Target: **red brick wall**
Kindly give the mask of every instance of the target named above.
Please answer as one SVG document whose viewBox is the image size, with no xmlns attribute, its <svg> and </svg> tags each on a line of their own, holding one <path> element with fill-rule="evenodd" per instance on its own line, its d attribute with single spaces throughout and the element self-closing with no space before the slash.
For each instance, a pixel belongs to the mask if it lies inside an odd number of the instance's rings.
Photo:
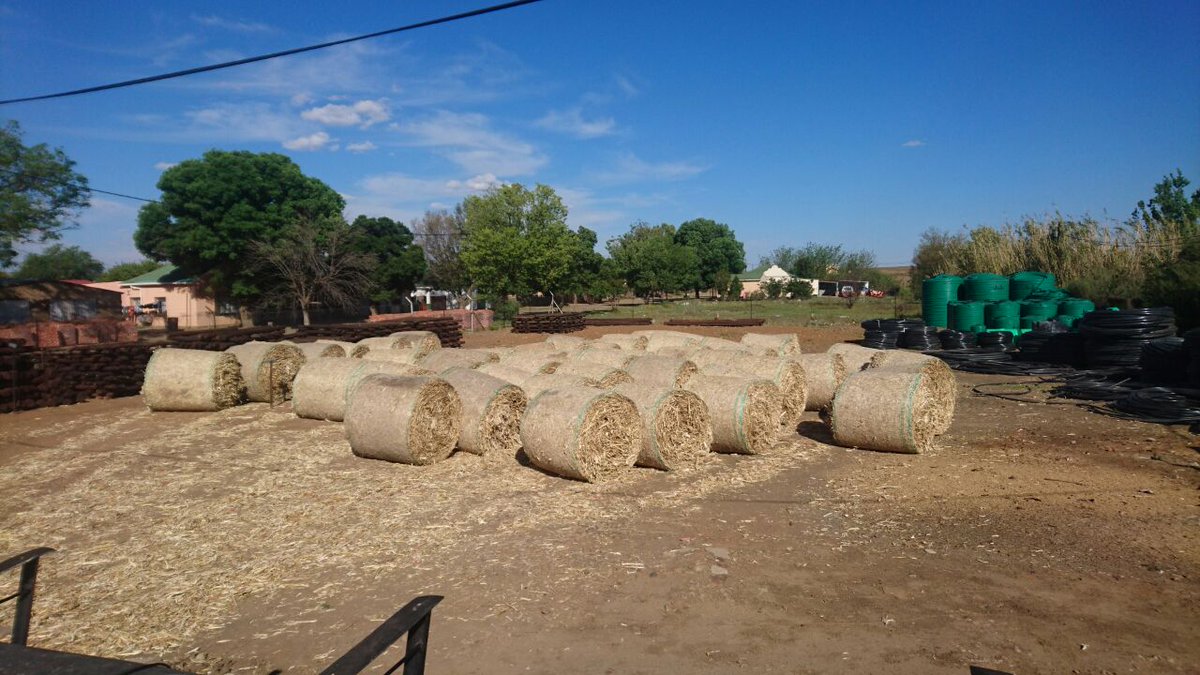
<svg viewBox="0 0 1200 675">
<path fill-rule="evenodd" d="M 38 322 L 0 326 L 0 341 L 9 340 L 22 340 L 26 346 L 38 348 L 49 348 L 87 344 L 96 344 L 118 342 L 138 342 L 136 325 L 127 321 L 102 320 L 98 321 L 71 323 L 63 322 Z"/>
</svg>

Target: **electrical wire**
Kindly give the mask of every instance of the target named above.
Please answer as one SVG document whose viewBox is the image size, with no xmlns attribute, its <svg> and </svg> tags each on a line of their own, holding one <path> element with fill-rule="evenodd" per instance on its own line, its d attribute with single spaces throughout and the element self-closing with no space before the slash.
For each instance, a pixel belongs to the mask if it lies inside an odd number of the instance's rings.
<svg viewBox="0 0 1200 675">
<path fill-rule="evenodd" d="M 51 180 L 44 177 L 36 176 L 32 176 L 4 167 L 0 167 L 0 171 L 13 175 L 19 176 L 25 179 L 45 183 L 67 187 L 75 187 L 86 191 L 134 200 L 150 203 L 156 203 L 158 200 L 149 199 L 126 194 L 108 191 L 72 182 Z"/>
<path fill-rule="evenodd" d="M 139 85 L 224 69 L 327 48 L 437 25 L 497 12 L 535 3 L 542 0 L 514 0 L 508 2 L 479 9 L 362 35 L 230 61 L 113 83 L 50 94 L 0 100 L 0 105 L 5 105 L 67 97 Z"/>
</svg>

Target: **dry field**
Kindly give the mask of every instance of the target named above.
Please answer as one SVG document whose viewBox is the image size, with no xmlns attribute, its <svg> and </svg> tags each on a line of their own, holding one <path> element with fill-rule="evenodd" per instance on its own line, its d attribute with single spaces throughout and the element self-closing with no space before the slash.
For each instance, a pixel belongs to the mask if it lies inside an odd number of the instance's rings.
<svg viewBox="0 0 1200 675">
<path fill-rule="evenodd" d="M 1197 439 L 1184 430 L 1115 420 L 1071 406 L 1022 403 L 972 395 L 972 384 L 1013 379 L 959 374 L 959 416 L 935 452 L 914 457 L 833 448 L 814 414 L 769 454 L 755 457 L 712 456 L 697 469 L 677 474 L 638 468 L 615 482 L 591 485 L 555 478 L 508 457 L 455 456 L 433 467 L 412 467 L 354 458 L 337 423 L 296 419 L 285 406 L 247 405 L 217 413 L 149 413 L 136 397 L 0 416 L 0 556 L 42 544 L 59 550 L 44 563 L 30 644 L 175 665 L 200 672 L 316 672 L 416 594 L 446 595 L 433 617 L 429 673 L 966 673 L 968 663 L 1023 673 L 1193 673 L 1200 660 L 1200 517 Z M 861 334 L 857 327 L 799 331 L 806 351 Z M 494 332 L 467 336 L 468 347 L 541 339 Z M 735 337 L 739 330 L 710 329 L 704 333 Z"/>
</svg>

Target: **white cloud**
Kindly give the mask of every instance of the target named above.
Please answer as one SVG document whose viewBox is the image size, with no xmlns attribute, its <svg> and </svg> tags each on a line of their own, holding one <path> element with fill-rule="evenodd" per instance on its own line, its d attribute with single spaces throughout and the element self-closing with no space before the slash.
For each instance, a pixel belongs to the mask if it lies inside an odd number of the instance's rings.
<svg viewBox="0 0 1200 675">
<path fill-rule="evenodd" d="M 300 92 L 291 96 L 290 101 L 291 105 L 295 107 L 302 107 L 311 104 L 315 99 L 309 92 Z"/>
<path fill-rule="evenodd" d="M 454 180 L 447 181 L 446 188 L 453 190 L 460 190 L 464 188 L 471 191 L 480 192 L 504 184 L 494 174 L 488 173 L 475 176 L 464 181 Z"/>
<path fill-rule="evenodd" d="M 612 183 L 646 181 L 673 181 L 686 179 L 706 171 L 709 167 L 692 162 L 680 161 L 652 163 L 644 161 L 632 153 L 625 153 L 618 159 L 614 168 L 600 173 L 597 177 L 603 181 Z"/>
<path fill-rule="evenodd" d="M 171 135 L 174 140 L 189 140 L 210 143 L 217 141 L 268 141 L 279 142 L 303 133 L 309 125 L 303 125 L 292 116 L 264 103 L 248 103 L 244 104 L 219 104 L 185 113 L 185 117 L 190 121 L 190 128 Z"/>
<path fill-rule="evenodd" d="M 634 98 L 640 93 L 640 89 L 627 77 L 620 75 L 615 75 L 615 82 L 617 86 L 627 98 Z"/>
<path fill-rule="evenodd" d="M 351 143 L 346 145 L 346 150 L 353 153 L 363 153 L 372 151 L 378 148 L 374 143 L 367 141 L 359 143 Z"/>
<path fill-rule="evenodd" d="M 331 139 L 329 135 L 323 131 L 304 136 L 299 137 L 283 142 L 282 144 L 284 148 L 297 151 L 312 151 L 319 150 L 326 146 Z"/>
<path fill-rule="evenodd" d="M 301 117 L 306 120 L 313 121 L 330 126 L 359 126 L 364 129 L 376 124 L 390 119 L 390 113 L 383 101 L 375 100 L 361 100 L 351 105 L 331 104 L 307 110 L 301 113 Z"/>
<path fill-rule="evenodd" d="M 609 135 L 615 132 L 616 123 L 611 117 L 588 120 L 584 119 L 581 108 L 577 107 L 562 111 L 553 110 L 534 123 L 538 126 L 553 131 L 569 134 L 578 138 L 587 139 Z"/>
<path fill-rule="evenodd" d="M 922 147 L 926 145 L 925 141 L 917 139 L 913 139 L 905 142 L 901 144 L 901 147 L 908 148 L 913 148 Z"/>
<path fill-rule="evenodd" d="M 192 14 L 190 18 L 194 22 L 204 26 L 237 32 L 248 33 L 260 33 L 275 32 L 274 28 L 268 24 L 257 22 L 251 22 L 227 19 L 214 15 L 209 15 L 205 16 Z"/>
<path fill-rule="evenodd" d="M 409 145 L 433 148 L 471 174 L 530 175 L 549 161 L 531 144 L 491 129 L 488 117 L 477 113 L 455 113 L 443 110 L 427 118 L 402 124 L 392 124 L 389 128 L 407 136 Z"/>
<path fill-rule="evenodd" d="M 164 171 L 173 167 L 178 164 L 174 162 L 169 162 L 161 161 L 154 164 L 154 168 L 160 171 Z"/>
</svg>

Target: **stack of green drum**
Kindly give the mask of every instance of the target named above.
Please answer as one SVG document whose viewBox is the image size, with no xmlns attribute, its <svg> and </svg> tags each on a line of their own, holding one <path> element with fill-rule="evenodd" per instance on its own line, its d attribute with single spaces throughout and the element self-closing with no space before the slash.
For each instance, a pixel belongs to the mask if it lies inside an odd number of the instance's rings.
<svg viewBox="0 0 1200 675">
<path fill-rule="evenodd" d="M 962 295 L 964 300 L 972 301 L 989 302 L 1005 301 L 1009 300 L 1009 278 L 1004 276 L 986 273 L 979 273 L 967 276 L 963 283 Z"/>
<path fill-rule="evenodd" d="M 1056 279 L 1053 273 L 1033 271 L 1022 271 L 1009 276 L 1009 294 L 1008 299 L 1016 301 L 1025 301 L 1038 294 L 1056 289 Z"/>
<path fill-rule="evenodd" d="M 949 303 L 948 309 L 949 327 L 962 332 L 981 332 L 985 327 L 985 311 L 986 303 L 973 301 L 954 301 Z"/>
<path fill-rule="evenodd" d="M 1060 301 L 1056 299 L 1037 299 L 1028 299 L 1020 303 L 1020 329 L 1032 329 L 1034 323 L 1052 320 L 1059 314 Z"/>
<path fill-rule="evenodd" d="M 988 329 L 1000 329 L 1015 330 L 1020 329 L 1021 303 L 1008 300 L 987 303 L 984 310 L 985 324 Z"/>
<path fill-rule="evenodd" d="M 922 285 L 922 316 L 926 326 L 947 327 L 951 325 L 948 313 L 948 304 L 958 299 L 959 289 L 963 282 L 962 278 L 954 275 L 941 274 L 924 281 Z"/>
<path fill-rule="evenodd" d="M 1093 302 L 1085 299 L 1068 297 L 1060 301 L 1058 307 L 1058 314 L 1054 319 L 1068 327 L 1072 327 L 1087 313 L 1095 310 L 1095 306 Z"/>
</svg>

